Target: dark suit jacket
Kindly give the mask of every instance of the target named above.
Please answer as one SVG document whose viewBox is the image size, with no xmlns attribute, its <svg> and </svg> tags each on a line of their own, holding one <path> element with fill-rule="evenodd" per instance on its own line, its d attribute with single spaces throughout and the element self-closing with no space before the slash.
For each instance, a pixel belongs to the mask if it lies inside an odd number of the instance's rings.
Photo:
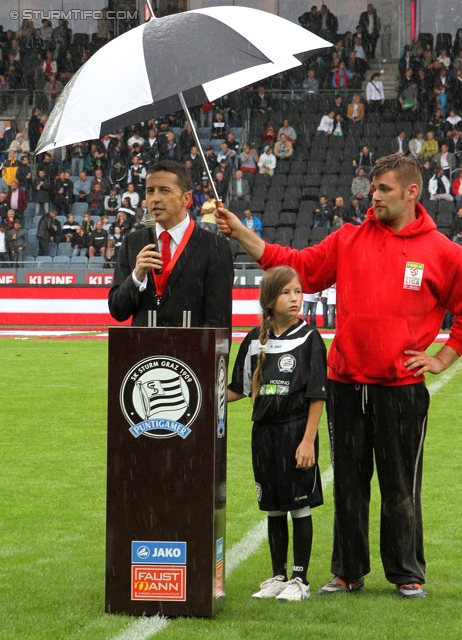
<svg viewBox="0 0 462 640">
<path fill-rule="evenodd" d="M 231 329 L 232 321 L 232 290 L 234 271 L 231 251 L 227 240 L 196 226 L 183 252 L 176 263 L 171 273 L 163 296 L 157 303 L 152 276 L 149 272 L 147 289 L 142 293 L 133 283 L 132 272 L 135 267 L 137 255 L 143 247 L 149 244 L 147 230 L 143 229 L 126 235 L 120 248 L 114 275 L 113 285 L 109 293 L 109 309 L 112 316 L 118 321 L 124 321 L 132 316 L 132 326 L 148 326 L 148 309 L 157 310 L 157 326 L 183 326 L 183 310 L 191 311 L 191 326 L 225 327 Z"/>
<path fill-rule="evenodd" d="M 397 153 L 399 149 L 399 145 L 397 136 L 393 138 L 393 139 L 390 146 L 390 153 Z M 408 141 L 404 140 L 403 141 L 403 149 L 404 155 L 407 155 L 409 151 Z"/>
</svg>

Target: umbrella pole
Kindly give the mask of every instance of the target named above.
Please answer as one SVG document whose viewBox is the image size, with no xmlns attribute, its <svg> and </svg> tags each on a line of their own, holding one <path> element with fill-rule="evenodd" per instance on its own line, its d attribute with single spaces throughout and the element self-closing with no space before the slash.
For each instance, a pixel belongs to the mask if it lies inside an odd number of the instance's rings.
<svg viewBox="0 0 462 640">
<path fill-rule="evenodd" d="M 221 201 L 217 193 L 216 188 L 214 183 L 208 166 L 206 160 L 205 155 L 201 146 L 195 129 L 194 124 L 187 106 L 181 91 L 178 94 L 181 104 L 191 128 L 193 136 L 205 170 L 209 181 L 209 184 L 213 192 L 214 198 L 217 201 Z"/>
</svg>

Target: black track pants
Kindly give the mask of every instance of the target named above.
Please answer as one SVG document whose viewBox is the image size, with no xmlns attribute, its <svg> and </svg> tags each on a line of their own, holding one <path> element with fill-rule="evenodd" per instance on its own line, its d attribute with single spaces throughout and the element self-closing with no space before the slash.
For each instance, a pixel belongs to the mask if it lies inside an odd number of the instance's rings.
<svg viewBox="0 0 462 640">
<path fill-rule="evenodd" d="M 380 549 L 386 577 L 392 583 L 425 582 L 425 566 L 420 495 L 421 491 L 423 448 L 426 429 L 429 395 L 424 383 L 394 387 L 346 384 L 329 380 L 328 419 L 334 475 L 334 493 L 335 511 L 332 573 L 350 581 L 360 578 L 370 572 L 368 531 L 369 523 L 370 482 L 373 474 L 374 453 L 381 495 L 381 516 Z"/>
</svg>

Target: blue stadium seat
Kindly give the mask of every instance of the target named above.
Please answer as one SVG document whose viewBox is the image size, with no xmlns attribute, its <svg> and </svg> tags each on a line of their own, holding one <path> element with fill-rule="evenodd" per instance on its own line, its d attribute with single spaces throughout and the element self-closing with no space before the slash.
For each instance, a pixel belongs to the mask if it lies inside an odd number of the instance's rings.
<svg viewBox="0 0 462 640">
<path fill-rule="evenodd" d="M 73 247 L 72 249 L 71 243 L 64 242 L 60 242 L 58 246 L 57 256 L 64 256 L 71 257 L 73 252 Z"/>
<path fill-rule="evenodd" d="M 72 212 L 74 215 L 79 215 L 83 216 L 86 211 L 88 210 L 88 206 L 87 203 L 78 202 L 74 202 L 72 206 Z"/>
<path fill-rule="evenodd" d="M 51 268 L 53 260 L 51 256 L 37 256 L 35 260 L 35 264 L 37 269 L 46 270 Z"/>
<path fill-rule="evenodd" d="M 53 260 L 53 268 L 56 269 L 69 269 L 70 264 L 70 260 L 69 256 L 57 255 Z"/>
<path fill-rule="evenodd" d="M 91 270 L 99 270 L 103 269 L 104 263 L 105 262 L 104 258 L 99 256 L 94 256 L 96 257 L 90 257 L 88 260 L 88 268 Z"/>
<path fill-rule="evenodd" d="M 242 127 L 231 127 L 230 132 L 234 134 L 236 142 L 241 142 L 243 129 Z"/>
<path fill-rule="evenodd" d="M 71 269 L 73 267 L 80 268 L 82 267 L 87 268 L 88 264 L 88 258 L 84 256 L 75 256 L 77 257 L 72 257 L 70 261 L 70 265 Z"/>
</svg>

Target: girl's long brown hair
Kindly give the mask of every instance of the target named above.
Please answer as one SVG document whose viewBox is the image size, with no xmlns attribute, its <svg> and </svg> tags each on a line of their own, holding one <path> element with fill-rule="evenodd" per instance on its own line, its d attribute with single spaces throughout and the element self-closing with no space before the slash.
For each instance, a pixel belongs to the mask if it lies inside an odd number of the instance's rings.
<svg viewBox="0 0 462 640">
<path fill-rule="evenodd" d="M 267 271 L 263 277 L 260 286 L 260 294 L 259 299 L 262 312 L 262 319 L 260 327 L 259 338 L 260 345 L 266 345 L 272 324 L 272 318 L 273 314 L 272 309 L 276 301 L 282 290 L 292 279 L 296 278 L 301 282 L 298 274 L 294 269 L 284 266 L 280 266 Z M 262 373 L 266 360 L 266 355 L 265 351 L 260 349 L 257 362 L 257 366 L 252 377 L 252 391 L 251 396 L 253 403 L 260 392 Z"/>
</svg>

